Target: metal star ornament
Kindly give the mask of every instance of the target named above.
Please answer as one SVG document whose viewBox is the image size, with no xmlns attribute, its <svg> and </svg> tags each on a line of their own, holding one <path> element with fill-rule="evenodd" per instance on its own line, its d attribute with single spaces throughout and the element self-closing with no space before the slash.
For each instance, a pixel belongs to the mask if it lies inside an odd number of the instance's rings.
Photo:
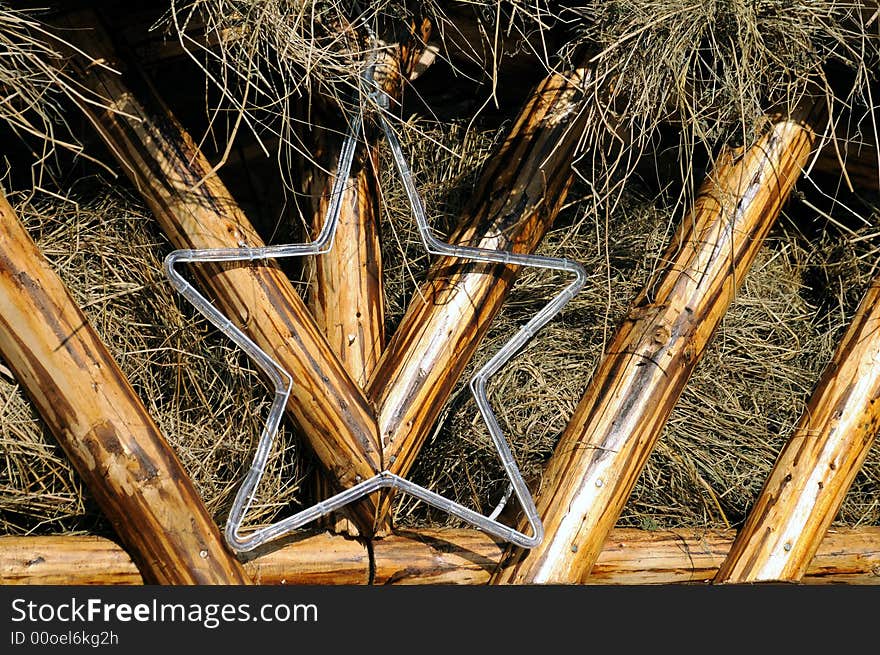
<svg viewBox="0 0 880 655">
<path fill-rule="evenodd" d="M 274 390 L 274 398 L 251 466 L 235 497 L 225 528 L 225 540 L 236 553 L 246 553 L 283 536 L 319 518 L 382 489 L 396 489 L 450 514 L 488 533 L 521 547 L 533 548 L 543 540 L 543 528 L 532 497 L 523 479 L 487 397 L 487 381 L 511 358 L 583 288 L 587 278 L 583 266 L 570 260 L 448 244 L 434 236 L 401 146 L 388 120 L 389 96 L 374 82 L 375 61 L 367 66 L 361 78 L 367 95 L 375 104 L 379 121 L 392 153 L 397 172 L 403 184 L 424 245 L 428 253 L 484 262 L 535 267 L 570 273 L 575 279 L 527 322 L 470 380 L 470 387 L 509 481 L 508 493 L 493 513 L 486 516 L 389 471 L 383 470 L 374 476 L 273 524 L 242 534 L 242 526 L 264 472 L 293 383 L 291 375 L 230 320 L 180 274 L 176 267 L 180 263 L 251 262 L 275 258 L 320 255 L 330 251 L 339 219 L 344 185 L 349 176 L 363 120 L 361 111 L 350 117 L 323 226 L 313 242 L 252 248 L 175 250 L 164 260 L 164 270 L 174 288 L 214 325 L 242 349 L 266 375 Z M 510 494 L 515 495 L 525 514 L 531 533 L 526 534 L 495 520 Z"/>
</svg>

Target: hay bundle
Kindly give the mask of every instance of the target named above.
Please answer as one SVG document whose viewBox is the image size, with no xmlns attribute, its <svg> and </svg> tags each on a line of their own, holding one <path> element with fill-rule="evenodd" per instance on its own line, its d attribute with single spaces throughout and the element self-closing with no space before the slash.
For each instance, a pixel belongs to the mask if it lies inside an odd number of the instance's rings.
<svg viewBox="0 0 880 655">
<path fill-rule="evenodd" d="M 61 151 L 99 163 L 86 153 L 78 134 L 71 127 L 69 109 L 89 104 L 103 106 L 102 99 L 86 89 L 59 66 L 59 50 L 70 45 L 46 28 L 35 10 L 26 11 L 13 9 L 4 1 L 0 6 L 0 106 L 0 123 L 20 140 L 30 152 L 27 162 L 32 169 L 32 183 L 36 188 L 44 183 L 44 174 L 56 154 Z"/>
<path fill-rule="evenodd" d="M 621 88 L 619 110 L 632 121 L 644 137 L 662 121 L 672 121 L 682 129 L 683 164 L 696 146 L 711 147 L 731 138 L 747 142 L 765 114 L 772 109 L 788 112 L 812 86 L 820 87 L 842 106 L 870 102 L 870 81 L 876 77 L 879 29 L 870 3 L 864 3 L 720 0 L 705 2 L 654 0 L 643 2 L 620 0 L 611 2 L 586 2 L 571 10 L 576 42 L 596 52 L 590 59 Z"/>
<path fill-rule="evenodd" d="M 655 149 L 659 136 L 673 134 L 673 141 L 664 147 L 676 150 L 677 183 L 685 185 L 683 200 L 688 198 L 701 161 L 714 155 L 722 144 L 748 142 L 760 131 L 768 111 L 788 112 L 807 93 L 825 94 L 837 132 L 825 136 L 852 141 L 878 131 L 872 110 L 880 55 L 880 24 L 874 3 L 715 0 L 708 2 L 677 0 L 518 3 L 501 0 L 401 3 L 392 0 L 370 3 L 307 2 L 210 0 L 174 2 L 160 25 L 181 44 L 207 76 L 213 137 L 229 142 L 243 126 L 269 151 L 285 157 L 311 156 L 293 127 L 297 120 L 316 118 L 296 108 L 323 97 L 350 111 L 368 103 L 357 87 L 358 76 L 370 58 L 388 50 L 395 40 L 406 38 L 412 23 L 426 18 L 432 25 L 430 45 L 437 54 L 431 81 L 409 83 L 410 108 L 404 106 L 403 119 L 410 110 L 484 123 L 513 115 L 529 90 L 528 85 L 553 68 L 587 64 L 595 69 L 593 88 L 584 99 L 609 120 L 595 122 L 582 140 L 586 154 L 589 144 L 606 142 L 609 133 L 625 134 L 629 147 L 617 157 L 585 161 L 579 171 L 605 197 L 620 187 L 605 188 L 606 177 L 629 174 L 640 156 Z M 205 26 L 197 40 L 190 33 L 193 24 Z M 402 120 L 398 129 L 411 131 L 418 124 Z M 606 106 L 608 87 L 613 90 L 613 106 Z"/>
</svg>

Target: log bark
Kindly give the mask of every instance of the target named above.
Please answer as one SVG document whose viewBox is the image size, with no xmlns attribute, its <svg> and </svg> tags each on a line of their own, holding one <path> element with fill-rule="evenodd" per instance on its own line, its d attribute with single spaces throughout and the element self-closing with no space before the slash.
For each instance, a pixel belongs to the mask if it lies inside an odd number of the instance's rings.
<svg viewBox="0 0 880 655">
<path fill-rule="evenodd" d="M 363 394 L 335 356 L 296 291 L 275 262 L 202 266 L 195 271 L 219 308 L 294 377 L 294 386 L 287 409 L 338 487 L 347 488 L 383 469 L 373 414 Z M 113 111 L 97 112 L 91 117 L 96 128 L 151 209 L 174 247 L 192 249 L 233 247 L 260 247 L 265 245 L 194 142 L 136 70 L 127 70 L 125 79 L 97 66 L 82 72 L 83 83 L 112 102 Z M 120 67 L 110 37 L 100 26 L 100 19 L 88 13 L 77 13 L 58 18 L 57 25 L 74 29 L 64 32 L 65 37 L 93 56 Z M 364 533 L 371 533 L 375 514 L 366 500 L 356 506 L 356 521 Z M 138 96 L 129 89 L 131 85 L 140 86 Z"/>
<path fill-rule="evenodd" d="M 809 156 L 815 137 L 810 125 L 813 115 L 801 119 L 779 120 L 751 149 L 722 156 L 701 189 L 691 212 L 685 217 L 662 259 L 658 271 L 634 302 L 615 335 L 550 460 L 535 501 L 544 525 L 545 537 L 541 545 L 529 551 L 512 548 L 493 581 L 497 583 L 576 583 L 584 579 L 592 568 L 678 398 L 736 292 Z"/>
<path fill-rule="evenodd" d="M 378 409 L 378 424 L 386 465 L 393 473 L 403 476 L 409 471 L 429 431 L 514 283 L 518 267 L 473 262 L 445 257 L 433 264 L 426 282 L 420 288 L 385 351 L 368 386 L 368 395 Z M 587 71 L 579 70 L 568 75 L 554 74 L 540 84 L 519 116 L 500 151 L 489 160 L 458 230 L 448 239 L 451 243 L 524 253 L 533 252 L 556 217 L 573 178 L 572 162 L 585 118 L 575 109 Z M 387 502 L 379 511 L 388 511 Z"/>
<path fill-rule="evenodd" d="M 876 278 L 864 297 L 834 357 L 825 370 L 796 429 L 780 454 L 729 555 L 720 568 L 715 581 L 721 583 L 780 581 L 797 581 L 802 578 L 872 446 L 880 427 L 880 278 Z"/>
<path fill-rule="evenodd" d="M 250 583 L 238 561 L 225 547 L 214 520 L 202 502 L 187 473 L 104 344 L 28 234 L 4 196 L 0 195 L 0 353 L 130 552 L 146 582 L 164 584 L 246 584 Z"/>
<path fill-rule="evenodd" d="M 484 533 L 471 530 L 422 530 L 392 535 L 374 542 L 375 574 L 371 581 L 369 555 L 358 541 L 325 534 L 312 535 L 245 563 L 246 570 L 259 584 L 272 585 L 347 584 L 478 585 L 487 583 L 503 552 L 503 546 Z M 613 529 L 587 582 L 596 585 L 647 585 L 701 583 L 711 582 L 733 541 L 734 531 Z M 48 537 L 0 537 L 0 583 L 12 585 L 140 585 L 143 579 L 125 551 L 111 540 L 92 536 L 56 536 Z M 827 534 L 801 582 L 805 584 L 880 585 L 880 527 L 834 528 Z"/>
<path fill-rule="evenodd" d="M 503 547 L 497 539 L 480 531 L 469 529 L 424 529 L 400 531 L 373 543 L 373 585 L 412 585 L 437 584 L 477 585 L 486 583 L 491 572 L 503 551 Z"/>
</svg>

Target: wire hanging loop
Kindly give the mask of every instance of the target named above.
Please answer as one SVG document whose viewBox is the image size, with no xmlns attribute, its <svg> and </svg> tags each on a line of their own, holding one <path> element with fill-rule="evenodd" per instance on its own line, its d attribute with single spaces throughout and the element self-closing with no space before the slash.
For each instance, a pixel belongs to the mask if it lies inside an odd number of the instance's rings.
<svg viewBox="0 0 880 655">
<path fill-rule="evenodd" d="M 164 270 L 173 287 L 216 327 L 243 350 L 267 377 L 275 390 L 268 418 L 261 434 L 254 459 L 234 499 L 224 532 L 227 543 L 238 553 L 248 552 L 381 489 L 395 489 L 408 494 L 477 528 L 520 547 L 533 548 L 543 540 L 543 527 L 533 500 L 489 402 L 486 388 L 488 380 L 578 293 L 587 281 L 586 273 L 581 265 L 570 260 L 448 244 L 434 236 L 400 143 L 386 115 L 390 106 L 390 97 L 374 80 L 377 59 L 375 49 L 361 76 L 364 96 L 373 102 L 427 252 L 482 262 L 535 267 L 571 273 L 575 279 L 526 323 L 471 379 L 470 387 L 509 481 L 509 489 L 498 506 L 488 517 L 387 470 L 273 524 L 242 534 L 242 525 L 264 474 L 284 410 L 291 395 L 293 381 L 289 373 L 230 320 L 180 274 L 175 265 L 181 263 L 238 262 L 325 254 L 331 250 L 340 215 L 344 187 L 349 176 L 363 121 L 362 111 L 355 111 L 348 119 L 348 130 L 343 144 L 323 226 L 315 240 L 307 243 L 252 247 L 242 243 L 239 248 L 175 250 L 164 260 Z M 530 529 L 531 536 L 495 520 L 511 493 L 519 501 Z"/>
</svg>

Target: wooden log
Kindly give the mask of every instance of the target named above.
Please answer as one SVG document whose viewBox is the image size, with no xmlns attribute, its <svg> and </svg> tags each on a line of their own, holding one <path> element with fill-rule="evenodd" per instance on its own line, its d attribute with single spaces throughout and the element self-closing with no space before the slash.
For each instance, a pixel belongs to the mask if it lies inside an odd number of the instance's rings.
<svg viewBox="0 0 880 655">
<path fill-rule="evenodd" d="M 310 282 L 309 304 L 318 325 L 353 380 L 364 388 L 376 367 L 385 345 L 384 317 L 384 296 L 379 236 L 380 202 L 377 135 L 372 133 L 369 142 L 360 148 L 343 193 L 336 235 L 330 251 L 314 258 L 314 270 Z M 300 136 L 311 156 L 302 162 L 301 177 L 304 195 L 312 202 L 303 212 L 309 217 L 313 233 L 318 234 L 324 225 L 342 145 L 338 135 L 323 127 L 329 123 L 342 124 L 342 117 L 317 98 L 311 112 L 311 126 L 301 128 Z M 431 24 L 425 20 L 418 27 L 412 23 L 409 35 L 399 46 L 383 48 L 374 71 L 374 77 L 394 104 L 401 101 L 405 82 L 424 67 L 422 45 L 430 38 Z M 301 125 L 309 124 L 309 117 L 304 116 Z"/>
<path fill-rule="evenodd" d="M 699 583 L 711 582 L 719 567 L 730 549 L 734 536 L 734 530 L 705 531 L 692 529 L 649 531 L 634 529 L 613 529 L 585 583 L 603 585 Z M 880 527 L 836 528 L 828 531 L 802 582 L 806 584 L 856 584 L 873 585 L 880 584 Z"/>
<path fill-rule="evenodd" d="M 517 267 L 473 262 L 446 257 L 436 261 L 389 343 L 368 386 L 368 395 L 378 409 L 379 428 L 386 466 L 394 473 L 405 477 L 460 376 L 501 307 L 516 278 Z M 575 109 L 588 72 L 582 69 L 566 75 L 554 74 L 540 84 L 520 114 L 499 152 L 489 160 L 458 230 L 448 239 L 451 243 L 524 253 L 533 252 L 557 215 L 573 178 L 572 160 L 586 117 Z"/>
<path fill-rule="evenodd" d="M 575 583 L 584 579 L 593 566 L 678 398 L 742 281 L 808 158 L 815 136 L 809 125 L 815 116 L 775 121 L 767 134 L 746 151 L 720 157 L 712 174 L 703 185 L 692 210 L 683 220 L 655 274 L 635 301 L 616 333 L 549 462 L 535 501 L 546 532 L 543 544 L 529 551 L 512 548 L 493 581 L 497 583 Z"/>
<path fill-rule="evenodd" d="M 128 553 L 115 542 L 104 537 L 71 535 L 66 536 L 27 537 L 0 536 L 0 584 L 7 585 L 135 585 L 143 583 L 143 578 Z"/>
<path fill-rule="evenodd" d="M 345 536 L 321 533 L 311 535 L 300 541 L 247 562 L 246 569 L 257 583 L 266 585 L 289 584 L 336 584 L 363 585 L 369 583 L 371 570 L 370 553 L 360 541 Z"/>
<path fill-rule="evenodd" d="M 503 546 L 493 537 L 477 530 L 465 529 L 424 529 L 400 531 L 373 543 L 373 585 L 406 585 L 439 584 L 474 585 L 485 584 L 503 551 Z"/>
<path fill-rule="evenodd" d="M 0 583 L 18 585 L 142 585 L 142 577 L 126 552 L 110 539 L 91 536 L 8 537 L 0 537 Z M 367 584 L 369 577 L 369 556 L 363 545 L 354 540 L 323 534 L 314 535 L 245 563 L 244 568 L 256 584 Z"/>
<path fill-rule="evenodd" d="M 311 535 L 245 563 L 245 569 L 258 583 L 300 585 L 319 584 L 478 585 L 487 583 L 503 552 L 503 546 L 486 534 L 471 530 L 420 530 L 392 535 L 374 542 L 374 577 L 370 580 L 370 562 L 366 549 L 356 541 L 326 534 Z M 644 585 L 705 583 L 712 580 L 735 538 L 732 530 L 710 531 L 691 529 L 649 531 L 634 529 L 613 529 L 587 582 L 594 585 Z M 0 583 L 14 585 L 141 585 L 141 577 L 125 551 L 111 540 L 90 536 L 56 536 L 48 537 L 0 537 Z M 806 584 L 880 585 L 880 527 L 835 528 L 828 532 L 801 583 Z"/>
<path fill-rule="evenodd" d="M 363 394 L 335 356 L 288 279 L 274 261 L 253 264 L 205 264 L 194 269 L 218 307 L 293 377 L 294 385 L 287 409 L 338 487 L 347 488 L 381 470 L 381 456 L 373 413 Z M 126 78 L 96 67 L 80 72 L 84 84 L 112 103 L 113 111 L 94 112 L 92 122 L 153 212 L 166 235 L 176 248 L 262 247 L 264 243 L 216 175 L 204 155 L 145 80 L 133 69 L 126 71 Z M 58 19 L 57 26 L 71 28 L 62 34 L 89 54 L 120 67 L 109 36 L 94 13 L 72 13 Z M 358 526 L 366 533 L 372 532 L 375 512 L 366 500 L 355 506 Z M 129 85 L 140 87 L 136 96 Z"/>
<path fill-rule="evenodd" d="M 162 584 L 245 584 L 250 583 L 239 563 L 225 547 L 215 523 L 177 457 L 92 326 L 28 234 L 4 196 L 0 195 L 0 354 L 26 392 L 135 561 L 145 581 Z"/>
<path fill-rule="evenodd" d="M 380 210 L 378 176 L 378 149 L 374 134 L 367 144 L 360 147 L 343 193 L 336 235 L 330 251 L 314 258 L 314 270 L 310 282 L 309 305 L 319 326 L 349 374 L 360 387 L 365 387 L 375 369 L 385 345 L 384 320 L 384 300 L 379 232 Z M 301 125 L 314 124 L 300 129 L 300 137 L 310 157 L 302 162 L 301 178 L 304 194 L 312 202 L 302 212 L 309 216 L 313 233 L 318 234 L 324 224 L 342 146 L 339 135 L 322 126 L 332 123 L 343 124 L 342 117 L 317 98 L 309 116 L 304 116 Z M 392 101 L 399 103 L 403 93 L 404 81 L 411 78 L 423 52 L 422 45 L 430 38 L 431 23 L 423 20 L 419 27 L 411 24 L 409 37 L 398 46 L 384 48 L 375 68 L 374 77 Z"/>
<path fill-rule="evenodd" d="M 370 144 L 355 162 L 343 195 L 334 243 L 329 252 L 314 258 L 309 288 L 309 306 L 317 325 L 352 380 L 361 388 L 365 387 L 385 346 L 384 320 L 384 297 L 378 224 L 380 215 L 378 182 L 377 178 L 378 152 L 374 144 Z M 323 224 L 329 202 L 339 148 L 323 129 L 314 127 L 308 150 L 322 157 L 321 167 L 311 166 L 300 175 L 306 195 L 311 199 L 312 226 L 314 234 L 318 234 Z M 322 519 L 321 524 L 341 533 L 356 534 L 356 529 L 342 515 L 332 514 Z M 335 483 L 318 470 L 315 479 L 318 499 L 332 495 Z M 321 173 L 321 169 L 329 171 L 331 175 Z"/>
<path fill-rule="evenodd" d="M 868 454 L 880 428 L 880 280 L 878 276 L 866 293 L 834 357 L 825 370 L 794 432 L 781 452 L 730 553 L 720 568 L 715 581 L 721 583 L 780 581 L 797 581 L 802 578 Z"/>
</svg>

